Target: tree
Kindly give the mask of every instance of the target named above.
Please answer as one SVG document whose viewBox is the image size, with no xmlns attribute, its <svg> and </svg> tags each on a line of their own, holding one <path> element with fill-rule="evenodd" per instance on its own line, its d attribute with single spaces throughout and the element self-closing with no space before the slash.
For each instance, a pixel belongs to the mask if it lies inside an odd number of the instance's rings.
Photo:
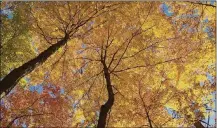
<svg viewBox="0 0 217 128">
<path fill-rule="evenodd" d="M 115 23 L 109 26 L 115 26 L 106 30 L 106 27 L 98 30 L 96 35 L 91 35 L 92 38 L 89 40 L 85 40 L 87 47 L 86 52 L 84 59 L 92 61 L 106 62 L 108 64 L 103 64 L 100 66 L 100 63 L 92 63 L 95 64 L 99 64 L 99 66 L 91 66 L 91 70 L 93 67 L 101 67 L 98 71 L 99 73 L 102 69 L 105 74 L 106 67 L 109 67 L 109 73 L 115 77 L 122 78 L 121 81 L 133 81 L 136 79 L 130 79 L 129 76 L 134 75 L 131 73 L 137 72 L 136 77 L 142 73 L 147 71 L 142 68 L 151 68 L 152 70 L 148 72 L 152 76 L 146 80 L 150 82 L 150 79 L 154 79 L 152 85 L 151 89 L 153 92 L 158 85 L 156 81 L 164 83 L 167 87 L 167 89 L 171 87 L 171 91 L 178 90 L 171 94 L 169 92 L 165 97 L 172 95 L 174 99 L 170 101 L 170 103 L 177 102 L 181 100 L 179 97 L 183 94 L 183 90 L 187 91 L 186 97 L 190 97 L 187 90 L 188 86 L 184 83 L 179 83 L 179 81 L 185 82 L 186 77 L 181 77 L 181 73 L 187 76 L 190 76 L 186 74 L 191 73 L 183 68 L 184 65 L 187 66 L 187 61 L 195 61 L 195 52 L 198 53 L 198 46 L 200 47 L 203 44 L 197 43 L 198 45 L 197 47 L 195 43 L 193 43 L 195 40 L 191 38 L 183 39 L 182 37 L 186 33 L 172 33 L 178 26 L 173 26 L 165 23 L 165 22 L 157 24 L 156 26 L 165 24 L 167 30 L 163 30 L 159 37 L 158 35 L 160 31 L 153 28 L 154 33 L 148 33 L 148 31 L 152 26 L 147 23 L 149 21 L 145 21 L 144 26 L 134 26 L 135 28 L 133 32 L 131 33 L 123 28 L 122 27 L 123 31 L 119 31 L 116 37 L 110 37 L 111 31 L 116 32 L 116 29 L 120 30 L 119 26 L 114 25 L 118 23 Z M 106 84 L 107 84 L 112 82 L 115 89 L 121 90 L 119 89 L 124 86 L 124 91 L 131 90 L 126 88 L 127 83 L 122 84 L 119 82 L 113 84 L 114 78 L 108 83 L 106 78 Z M 108 107 L 106 111 L 108 115 L 108 109 L 111 109 L 112 102 L 108 102 L 113 100 L 112 96 L 108 97 L 108 101 L 103 105 L 101 109 L 107 105 Z M 145 36 L 146 40 L 148 36 L 153 37 L 157 36 L 157 39 L 151 39 L 147 42 L 146 46 L 142 46 L 143 42 Z M 189 123 L 192 124 L 189 118 L 188 112 L 181 111 L 187 115 L 183 118 L 188 120 L 190 122 L 185 122 L 185 124 Z M 193 101 L 184 100 L 182 104 L 189 108 L 189 104 Z M 193 84 L 198 84 L 194 82 L 199 82 L 198 79 L 194 79 L 190 78 Z M 164 31 L 172 31 L 171 35 L 167 34 L 163 34 Z M 132 26 L 136 23 L 136 17 L 132 17 L 133 21 Z M 105 39 L 101 39 L 105 33 L 108 37 Z M 161 49 L 166 48 L 173 50 L 166 51 Z M 159 75 L 153 78 L 153 75 L 154 72 Z M 95 53 L 100 55 L 93 55 L 92 51 L 96 51 Z M 102 35 L 100 37 L 98 31 L 101 31 Z M 180 42 L 189 42 L 185 44 L 180 44 Z M 161 81 L 161 79 L 170 80 L 168 81 Z M 131 27 L 129 22 L 127 29 Z M 213 56 L 210 51 L 209 57 Z M 138 16 L 132 13 L 131 16 Z M 113 93 L 113 90 L 107 93 Z M 166 39 L 169 35 L 171 38 Z M 146 12 L 140 8 L 139 10 Z M 187 35 L 191 37 L 191 33 Z M 160 76 L 162 75 L 162 79 L 158 77 Z M 193 112 L 195 109 L 189 110 Z M 92 42 L 97 42 L 93 45 Z M 129 94 L 129 92 L 125 92 L 127 93 L 122 94 Z M 121 20 L 126 22 L 123 18 Z M 144 29 L 146 24 L 148 26 Z M 165 65 L 169 63 L 168 67 Z M 89 70 L 85 68 L 86 72 Z M 187 83 L 190 84 L 189 79 Z M 114 20 L 114 17 L 110 19 Z M 141 55 L 145 53 L 147 55 Z M 214 62 L 210 60 L 212 64 Z M 173 65 L 176 68 L 172 68 Z M 195 117 L 189 117 L 194 119 Z M 192 49 L 187 49 L 190 47 Z M 206 93 L 209 95 L 209 92 Z M 110 103 L 111 105 L 106 104 Z M 191 24 L 195 24 L 194 22 Z M 121 110 L 121 108 L 117 110 Z M 137 41 L 140 40 L 141 42 Z M 161 19 L 162 22 L 162 16 Z M 189 63 L 191 65 L 193 64 Z"/>
<path fill-rule="evenodd" d="M 81 13 L 82 11 L 76 8 L 75 12 L 73 13 L 71 12 L 71 8 L 69 3 L 67 7 L 62 4 L 59 4 L 61 11 L 62 12 L 56 12 L 54 8 L 56 6 L 58 7 L 58 3 L 45 3 L 47 4 L 36 3 L 36 11 L 37 9 L 37 4 L 39 4 L 39 8 L 41 6 L 46 6 L 50 5 L 54 7 L 51 7 L 51 11 L 52 10 L 54 14 L 50 16 L 54 19 L 52 20 L 48 19 L 48 16 L 44 19 L 40 17 L 38 17 L 35 19 L 37 28 L 42 32 L 40 33 L 44 38 L 51 46 L 42 52 L 36 57 L 25 63 L 19 67 L 13 70 L 7 75 L 2 79 L 0 83 L 1 87 L 0 93 L 6 92 L 6 95 L 12 89 L 21 78 L 33 70 L 38 65 L 42 63 L 47 60 L 48 56 L 49 57 L 60 48 L 65 45 L 70 38 L 72 38 L 79 29 L 92 19 L 98 16 L 98 12 L 99 14 L 104 12 L 103 10 L 108 8 L 106 6 L 102 7 L 98 10 L 98 8 L 90 10 L 89 5 L 85 5 L 85 7 L 80 9 L 82 9 L 85 11 L 85 14 Z M 48 36 L 46 34 L 40 26 L 38 22 L 39 19 L 41 20 L 39 22 L 43 22 L 44 26 L 47 22 L 49 25 L 46 26 L 48 30 L 47 32 L 52 34 L 52 35 Z M 58 13 L 63 13 L 63 9 L 65 8 L 69 13 L 63 18 L 67 18 L 68 19 L 63 19 L 61 15 Z M 53 23 L 56 19 L 59 24 L 58 25 L 54 23 Z M 31 12 L 32 5 L 30 5 L 30 14 L 34 12 Z M 53 35 L 53 32 L 56 37 L 49 37 Z M 51 43 L 52 40 L 54 40 L 55 44 Z M 32 15 L 34 19 L 35 17 L 33 13 Z M 50 8 L 48 8 L 49 12 Z M 48 21 L 46 22 L 46 20 L 50 20 Z M 50 39 L 51 41 L 48 40 Z"/>
<path fill-rule="evenodd" d="M 69 127 L 71 123 L 70 116 L 74 115 L 69 113 L 72 110 L 68 110 L 73 102 L 68 99 L 67 97 L 60 93 L 60 89 L 59 87 L 54 85 L 50 86 L 51 85 L 45 85 L 43 89 L 43 92 L 39 92 L 42 94 L 37 93 L 38 89 L 36 88 L 33 90 L 23 90 L 23 88 L 19 87 L 19 86 L 15 88 L 17 90 L 11 96 L 11 94 L 1 101 L 1 114 L 4 115 L 1 119 L 1 126 L 14 127 L 22 126 L 22 124 L 24 124 L 30 127 L 33 126 L 38 126 L 36 127 L 45 126 L 50 127 L 59 125 L 57 126 L 62 127 Z M 27 98 L 30 97 L 35 97 L 31 99 Z"/>
<path fill-rule="evenodd" d="M 55 53 L 51 53 L 47 56 L 47 60 L 41 65 L 36 68 L 31 68 L 32 72 L 24 77 L 29 79 L 28 84 L 33 85 L 39 84 L 46 88 L 46 86 L 51 84 L 59 88 L 64 88 L 64 95 L 73 97 L 69 100 L 73 104 L 71 108 L 64 107 L 67 112 L 62 111 L 57 114 L 67 115 L 67 113 L 73 113 L 73 116 L 66 117 L 72 119 L 66 124 L 75 127 L 84 127 L 88 126 L 97 127 L 142 127 L 146 126 L 151 127 L 189 127 L 193 125 L 202 127 L 202 122 L 209 126 L 209 121 L 203 121 L 210 118 L 207 109 L 213 108 L 214 103 L 212 94 L 215 90 L 214 86 L 215 70 L 214 61 L 215 63 L 215 41 L 214 17 L 215 12 L 214 7 L 186 2 L 108 2 L 104 3 L 99 2 L 87 3 L 83 2 L 74 4 L 65 2 L 54 3 L 50 2 L 42 3 L 32 3 L 30 10 L 32 17 L 31 21 L 33 24 L 32 31 L 38 38 L 34 40 L 42 42 L 38 45 L 39 51 L 56 46 L 55 42 L 61 40 L 71 29 L 63 25 L 71 21 L 68 17 L 73 9 L 81 15 L 77 17 L 81 18 L 82 14 L 89 14 L 93 8 L 96 15 L 85 23 L 73 36 L 68 34 L 69 39 L 64 43 L 62 45 Z M 25 116 L 19 114 L 12 119 L 4 118 L 8 124 L 15 119 Z M 47 122 L 51 121 L 50 117 L 45 116 L 41 122 Z M 60 104 L 57 103 L 48 103 L 53 105 L 54 109 Z M 50 50 L 46 50 L 40 53 L 38 57 L 44 53 Z M 31 118 L 37 121 L 38 115 Z M 51 105 L 51 108 L 47 109 L 46 112 L 53 109 Z M 91 9 L 89 13 L 85 11 L 87 9 Z M 52 126 L 45 123 L 44 126 Z M 58 30 L 55 32 L 56 25 Z M 60 127 L 64 127 L 63 123 Z M 47 12 L 42 15 L 42 12 Z"/>
</svg>

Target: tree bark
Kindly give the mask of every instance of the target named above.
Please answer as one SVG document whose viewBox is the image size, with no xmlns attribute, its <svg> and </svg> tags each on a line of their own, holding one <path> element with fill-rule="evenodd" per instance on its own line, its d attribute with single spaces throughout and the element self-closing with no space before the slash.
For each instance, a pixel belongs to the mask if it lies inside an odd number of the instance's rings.
<svg viewBox="0 0 217 128">
<path fill-rule="evenodd" d="M 110 77 L 110 72 L 109 74 L 108 68 L 105 63 L 105 61 L 101 62 L 103 63 L 104 69 L 104 76 L 106 80 L 107 91 L 108 93 L 108 98 L 107 102 L 103 105 L 101 106 L 99 118 L 97 128 L 105 128 L 106 124 L 107 115 L 109 111 L 112 107 L 114 103 L 114 95 L 113 91 Z"/>
<path fill-rule="evenodd" d="M 206 128 L 200 123 L 202 122 L 198 121 L 194 123 L 194 126 L 197 128 Z"/>
<path fill-rule="evenodd" d="M 0 96 L 4 91 L 7 94 L 12 90 L 21 78 L 32 71 L 38 66 L 44 62 L 55 52 L 65 44 L 66 44 L 69 38 L 69 36 L 67 33 L 64 38 L 51 46 L 47 49 L 41 53 L 35 58 L 25 63 L 21 66 L 13 70 L 0 81 Z"/>
<path fill-rule="evenodd" d="M 153 128 L 151 120 L 149 116 L 149 114 L 146 108 L 145 109 L 148 120 L 150 128 Z"/>
</svg>

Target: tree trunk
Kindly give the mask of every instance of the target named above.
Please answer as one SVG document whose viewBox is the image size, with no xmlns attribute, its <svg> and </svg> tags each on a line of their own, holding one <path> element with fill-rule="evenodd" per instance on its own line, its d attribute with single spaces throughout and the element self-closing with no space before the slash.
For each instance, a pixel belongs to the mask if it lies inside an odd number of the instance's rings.
<svg viewBox="0 0 217 128">
<path fill-rule="evenodd" d="M 153 128 L 151 120 L 149 116 L 149 114 L 146 108 L 145 109 L 148 120 L 150 128 Z"/>
<path fill-rule="evenodd" d="M 59 41 L 55 44 L 54 44 L 47 49 L 41 53 L 35 58 L 25 63 L 21 66 L 13 70 L 0 81 L 0 96 L 4 91 L 7 94 L 12 90 L 22 77 L 34 70 L 35 68 L 44 62 L 55 52 L 66 43 L 69 38 L 69 35 L 66 35 L 63 39 Z"/>
<path fill-rule="evenodd" d="M 200 123 L 202 122 L 198 121 L 194 123 L 194 126 L 197 128 L 206 128 Z"/>
<path fill-rule="evenodd" d="M 105 128 L 106 124 L 107 115 L 109 111 L 113 105 L 114 101 L 114 95 L 111 82 L 110 75 L 110 74 L 107 67 L 105 63 L 105 62 L 106 61 L 102 62 L 104 67 L 104 75 L 106 80 L 106 84 L 108 93 L 108 98 L 107 102 L 103 105 L 101 106 L 99 118 L 97 128 Z"/>
</svg>

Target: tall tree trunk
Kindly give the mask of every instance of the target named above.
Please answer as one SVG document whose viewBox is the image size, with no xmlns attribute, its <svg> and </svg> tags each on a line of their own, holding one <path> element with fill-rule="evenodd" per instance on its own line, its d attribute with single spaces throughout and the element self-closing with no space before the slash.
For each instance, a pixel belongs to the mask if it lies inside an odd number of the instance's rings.
<svg viewBox="0 0 217 128">
<path fill-rule="evenodd" d="M 55 52 L 61 47 L 65 44 L 66 44 L 69 38 L 69 36 L 67 33 L 66 35 L 63 39 L 59 41 L 55 44 L 54 44 L 47 49 L 41 53 L 35 58 L 25 63 L 21 66 L 13 70 L 0 81 L 0 96 L 4 91 L 7 94 L 12 90 L 20 79 L 24 76 L 32 71 L 38 66 L 44 62 Z"/>
<path fill-rule="evenodd" d="M 99 118 L 97 128 L 105 128 L 106 124 L 107 115 L 109 111 L 112 107 L 114 102 L 114 95 L 113 91 L 110 77 L 110 72 L 109 74 L 108 68 L 105 63 L 105 61 L 101 62 L 103 63 L 104 69 L 104 74 L 106 81 L 107 90 L 108 94 L 108 98 L 107 102 L 103 105 L 101 106 Z"/>
</svg>

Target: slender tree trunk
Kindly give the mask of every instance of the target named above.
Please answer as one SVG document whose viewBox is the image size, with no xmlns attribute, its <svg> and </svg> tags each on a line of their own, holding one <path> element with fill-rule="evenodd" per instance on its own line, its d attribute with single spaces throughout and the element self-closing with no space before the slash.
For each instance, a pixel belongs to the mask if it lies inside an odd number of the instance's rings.
<svg viewBox="0 0 217 128">
<path fill-rule="evenodd" d="M 145 108 L 146 113 L 148 120 L 150 128 L 153 128 L 151 120 L 149 116 L 148 110 Z"/>
<path fill-rule="evenodd" d="M 114 102 L 114 95 L 113 91 L 110 77 L 110 72 L 109 74 L 108 68 L 105 63 L 105 62 L 106 61 L 102 62 L 104 67 L 104 74 L 106 81 L 107 90 L 108 94 L 108 98 L 107 102 L 103 105 L 101 106 L 99 118 L 97 128 L 105 128 L 106 124 L 107 115 L 109 111 L 112 107 Z"/>
<path fill-rule="evenodd" d="M 13 70 L 6 76 L 0 81 L 0 96 L 4 91 L 7 94 L 12 90 L 21 78 L 32 71 L 38 66 L 44 62 L 55 52 L 65 44 L 66 44 L 68 39 L 69 39 L 69 37 L 66 33 L 66 35 L 63 39 L 59 41 L 55 44 L 54 44 L 47 49 L 41 53 L 35 58 L 25 63 L 21 66 Z"/>
<path fill-rule="evenodd" d="M 149 112 L 145 103 L 141 94 L 141 88 L 139 88 L 139 95 L 142 101 L 144 109 L 145 109 L 145 111 L 149 124 L 150 128 L 153 128 L 152 124 L 152 120 L 150 119 Z"/>
</svg>

